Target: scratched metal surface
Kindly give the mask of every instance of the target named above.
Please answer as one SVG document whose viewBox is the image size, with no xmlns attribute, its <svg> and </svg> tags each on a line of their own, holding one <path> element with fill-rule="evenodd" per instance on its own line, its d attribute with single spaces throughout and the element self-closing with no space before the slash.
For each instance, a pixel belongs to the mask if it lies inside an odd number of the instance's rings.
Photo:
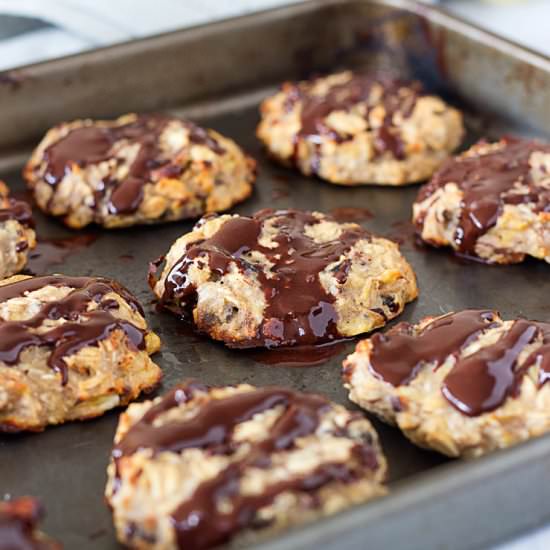
<svg viewBox="0 0 550 550">
<path fill-rule="evenodd" d="M 258 100 L 275 81 L 341 66 L 392 65 L 400 72 L 417 77 L 467 111 L 468 143 L 483 135 L 496 136 L 503 132 L 543 134 L 545 112 L 537 116 L 535 100 L 522 112 L 521 98 L 543 88 L 548 75 L 542 68 L 524 69 L 524 83 L 510 79 L 508 89 L 487 90 L 487 84 L 466 86 L 465 81 L 475 82 L 471 72 L 506 62 L 509 72 L 526 66 L 526 59 L 514 60 L 512 51 L 503 54 L 499 42 L 486 35 L 481 42 L 472 29 L 424 8 L 420 17 L 392 6 L 411 7 L 410 2 L 343 2 L 333 1 L 285 9 L 203 29 L 172 34 L 158 42 L 150 41 L 90 54 L 21 71 L 21 82 L 0 90 L 0 112 L 8 123 L 0 137 L 6 148 L 3 176 L 15 192 L 23 189 L 19 157 L 10 154 L 8 146 L 31 142 L 37 131 L 55 121 L 76 116 L 117 114 L 129 109 L 173 108 L 235 139 L 260 162 L 258 181 L 253 197 L 234 210 L 247 215 L 263 207 L 316 209 L 322 211 L 343 207 L 363 207 L 374 215 L 362 222 L 370 231 L 402 241 L 402 250 L 417 272 L 421 294 L 399 319 L 414 321 L 424 316 L 470 307 L 496 307 L 507 317 L 522 316 L 548 321 L 549 265 L 531 260 L 517 266 L 495 267 L 458 261 L 447 252 L 417 246 L 408 221 L 417 186 L 400 189 L 335 187 L 270 163 L 254 137 Z M 550 440 L 546 438 L 472 463 L 447 460 L 436 454 L 416 448 L 395 430 L 375 421 L 390 465 L 392 496 L 267 543 L 267 548 L 474 548 L 543 522 L 550 517 Z M 117 278 L 138 296 L 155 331 L 163 338 L 163 350 L 155 357 L 165 373 L 161 392 L 189 376 L 213 384 L 247 382 L 259 385 L 276 384 L 321 393 L 351 408 L 340 382 L 340 362 L 355 346 L 351 341 L 324 365 L 302 368 L 271 366 L 255 361 L 250 353 L 231 350 L 190 333 L 169 313 L 156 313 L 146 281 L 147 263 L 165 251 L 174 239 L 191 228 L 191 221 L 155 227 L 139 227 L 110 232 L 88 231 L 99 235 L 93 244 L 67 257 L 62 265 L 50 266 L 49 271 L 77 275 L 99 275 Z M 116 548 L 109 512 L 102 499 L 107 464 L 119 410 L 98 419 L 49 429 L 41 434 L 0 436 L 0 493 L 15 495 L 31 494 L 41 497 L 47 508 L 46 530 L 63 541 L 68 549 Z M 180 80 L 181 91 L 152 102 L 151 98 L 130 93 L 136 67 L 147 73 L 134 52 L 145 51 L 161 65 L 173 63 L 166 54 L 206 39 L 218 47 L 210 65 L 196 67 L 192 80 Z M 251 86 L 224 96 L 215 66 L 220 55 Z M 76 235 L 35 210 L 39 238 L 64 238 Z M 119 79 L 128 96 L 108 99 L 103 94 L 112 82 L 89 78 L 96 69 L 100 78 L 127 64 Z M 267 61 L 247 58 L 247 35 L 261 32 Z M 52 110 L 27 124 L 15 124 L 26 106 L 30 117 L 38 109 L 32 98 L 43 98 Z M 487 114 L 483 101 L 497 110 L 504 93 L 507 115 L 521 114 L 515 120 Z M 289 61 L 270 71 L 263 64 L 272 61 L 271 49 L 279 47 Z M 330 14 L 336 30 L 310 34 L 305 44 L 300 30 L 322 28 Z M 188 107 L 196 95 L 193 86 L 218 97 Z M 68 83 L 56 102 L 51 94 L 61 77 Z M 456 64 L 453 55 L 466 46 L 470 56 Z M 85 103 L 92 88 L 105 103 Z M 241 32 L 243 45 L 237 46 L 231 34 Z M 538 130 L 519 123 L 539 121 Z M 507 74 L 488 74 L 496 82 Z M 263 71 L 259 80 L 250 72 Z"/>
</svg>

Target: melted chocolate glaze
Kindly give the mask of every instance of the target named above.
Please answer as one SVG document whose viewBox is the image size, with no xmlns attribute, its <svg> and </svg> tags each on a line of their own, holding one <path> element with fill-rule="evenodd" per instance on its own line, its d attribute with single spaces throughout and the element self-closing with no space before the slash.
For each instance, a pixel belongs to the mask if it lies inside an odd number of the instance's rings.
<svg viewBox="0 0 550 550">
<path fill-rule="evenodd" d="M 459 410 L 470 416 L 475 416 L 495 409 L 502 404 L 505 400 L 514 390 L 517 384 L 515 369 L 519 355 L 537 334 L 538 329 L 535 325 L 523 320 L 515 322 L 510 330 L 495 343 L 465 358 L 460 359 L 445 378 L 443 383 L 442 390 L 446 398 Z"/>
<path fill-rule="evenodd" d="M 189 448 L 200 448 L 223 454 L 231 454 L 232 450 L 230 439 L 236 425 L 251 419 L 255 415 L 280 405 L 291 411 L 288 415 L 283 415 L 277 424 L 285 428 L 280 439 L 276 435 L 276 430 L 272 432 L 272 438 L 262 445 L 262 449 L 266 452 L 288 448 L 287 440 L 293 424 L 297 433 L 302 433 L 301 423 L 309 425 L 314 423 L 313 416 L 329 405 L 321 396 L 300 394 L 281 388 L 264 388 L 219 399 L 213 399 L 206 406 L 202 407 L 197 415 L 184 422 L 172 422 L 159 426 L 152 425 L 156 418 L 168 410 L 194 398 L 197 391 L 207 391 L 206 387 L 196 383 L 190 383 L 173 389 L 137 423 L 128 432 L 112 453 L 116 458 L 131 455 L 141 448 L 151 449 L 156 453 L 165 451 L 180 452 Z"/>
<path fill-rule="evenodd" d="M 320 414 L 331 405 L 321 396 L 297 393 L 287 389 L 274 387 L 257 389 L 210 401 L 201 407 L 196 415 L 185 421 L 174 421 L 154 426 L 153 422 L 160 414 L 195 397 L 197 390 L 206 391 L 205 387 L 196 382 L 175 388 L 145 414 L 141 420 L 134 424 L 112 452 L 115 462 L 141 449 L 150 449 L 155 453 L 165 451 L 180 452 L 190 448 L 199 448 L 213 453 L 231 455 L 237 450 L 231 436 L 238 425 L 251 419 L 254 415 L 282 406 L 284 410 L 263 440 L 249 443 L 247 455 L 232 463 L 218 475 L 200 484 L 190 498 L 182 503 L 171 515 L 180 548 L 204 549 L 230 540 L 238 530 L 254 527 L 257 510 L 272 503 L 276 496 L 285 491 L 312 492 L 333 481 L 351 483 L 361 474 L 351 464 L 324 464 L 305 476 L 273 484 L 259 495 L 240 495 L 240 481 L 247 467 L 266 468 L 270 467 L 272 454 L 292 448 L 297 439 L 314 433 L 318 427 Z M 370 443 L 358 444 L 354 454 L 362 468 L 377 468 L 376 458 Z M 219 500 L 231 501 L 231 511 L 223 513 L 219 508 Z"/>
<path fill-rule="evenodd" d="M 38 539 L 35 533 L 35 529 L 38 523 L 43 516 L 43 511 L 38 502 L 34 498 L 28 497 L 22 497 L 16 500 L 0 503 L 0 550 L 52 550 L 59 547 L 53 543 Z"/>
<path fill-rule="evenodd" d="M 458 226 L 454 236 L 455 242 L 458 246 L 458 251 L 464 254 L 475 255 L 475 247 L 477 240 L 495 225 L 502 209 L 505 204 L 533 203 L 536 211 L 550 211 L 550 190 L 535 186 L 530 173 L 529 159 L 532 153 L 539 151 L 550 154 L 550 145 L 538 142 L 506 137 L 504 147 L 487 154 L 448 160 L 426 185 L 419 192 L 417 202 L 422 202 L 440 188 L 449 183 L 455 183 L 463 192 L 462 209 Z M 518 192 L 513 190 L 519 183 L 528 189 Z M 420 219 L 416 223 L 420 230 L 424 220 Z"/>
<path fill-rule="evenodd" d="M 34 227 L 34 224 L 31 207 L 25 202 L 10 198 L 8 200 L 8 204 L 0 209 L 0 223 L 11 220 L 15 220 L 27 227 Z"/>
<path fill-rule="evenodd" d="M 386 333 L 378 333 L 372 336 L 370 340 L 373 346 L 370 358 L 371 370 L 379 377 L 395 386 L 406 384 L 412 380 L 424 362 L 434 362 L 440 363 L 448 356 L 456 352 L 479 333 L 490 325 L 494 315 L 492 311 L 481 311 L 468 310 L 454 314 L 449 314 L 435 320 L 428 325 L 418 334 L 414 333 L 413 326 L 408 323 L 400 323 Z"/>
<path fill-rule="evenodd" d="M 160 134 L 169 120 L 161 116 L 141 116 L 136 120 L 126 125 L 111 127 L 88 126 L 75 129 L 46 149 L 44 156 L 47 163 L 44 179 L 51 185 L 56 186 L 62 180 L 66 173 L 75 164 L 81 167 L 102 162 L 113 157 L 112 149 L 115 143 L 122 140 L 139 144 L 139 151 L 126 177 L 115 185 L 115 182 L 104 182 L 106 188 L 112 188 L 108 206 L 111 214 L 128 214 L 136 211 L 143 197 L 143 187 L 150 178 L 151 167 L 150 162 L 156 160 L 160 152 L 157 145 Z M 168 163 L 164 161 L 160 165 Z"/>
<path fill-rule="evenodd" d="M 108 194 L 108 212 L 115 215 L 133 214 L 138 208 L 143 198 L 143 187 L 152 180 L 152 172 L 161 168 L 167 174 L 181 172 L 181 166 L 172 164 L 170 159 L 163 158 L 158 145 L 161 133 L 173 118 L 163 115 L 141 115 L 134 121 L 124 125 L 112 127 L 89 126 L 73 129 L 65 136 L 45 150 L 44 157 L 47 164 L 44 180 L 56 187 L 73 165 L 83 167 L 116 158 L 112 148 L 117 142 L 124 141 L 131 144 L 139 144 L 139 150 L 129 169 L 128 174 L 120 181 L 104 181 L 104 189 L 96 194 L 96 205 L 104 194 Z M 192 142 L 209 146 L 215 152 L 219 154 L 225 152 L 206 131 L 189 122 L 184 122 L 190 133 L 189 138 Z"/>
<path fill-rule="evenodd" d="M 112 292 L 119 293 L 136 311 L 143 312 L 135 299 L 116 282 L 105 279 L 78 277 L 49 276 L 32 278 L 6 285 L 0 287 L 0 302 L 4 302 L 49 285 L 70 287 L 75 289 L 62 299 L 45 303 L 37 314 L 25 321 L 0 321 L 0 361 L 8 365 L 12 365 L 18 362 L 21 352 L 31 346 L 47 346 L 51 351 L 47 364 L 56 372 L 60 373 L 62 383 L 66 384 L 68 380 L 68 369 L 64 358 L 75 353 L 85 346 L 96 345 L 109 336 L 112 331 L 118 329 L 124 331 L 130 342 L 138 349 L 145 349 L 144 332 L 129 322 L 114 317 L 109 311 L 118 305 L 111 300 L 103 300 L 105 295 Z M 48 331 L 39 334 L 33 331 L 49 320 L 63 319 L 68 321 Z M 87 311 L 91 301 L 98 305 L 93 311 Z"/>
<path fill-rule="evenodd" d="M 357 480 L 358 475 L 343 463 L 329 463 L 320 466 L 306 476 L 276 483 L 269 487 L 262 493 L 255 495 L 242 495 L 238 493 L 240 472 L 238 466 L 227 468 L 220 477 L 201 484 L 195 492 L 192 499 L 183 503 L 173 514 L 172 518 L 177 535 L 178 546 L 182 549 L 193 548 L 198 550 L 212 547 L 229 540 L 241 529 L 258 527 L 254 522 L 258 510 L 272 504 L 276 497 L 286 491 L 305 493 L 312 493 L 331 482 L 352 483 Z M 221 499 L 231 499 L 233 510 L 230 514 L 220 514 L 216 502 Z"/>
<path fill-rule="evenodd" d="M 319 244 L 305 234 L 306 225 L 320 223 L 311 213 L 294 210 L 276 211 L 265 209 L 250 217 L 240 217 L 229 220 L 209 239 L 191 244 L 183 256 L 172 268 L 166 279 L 162 303 L 170 305 L 176 303 L 181 313 L 188 314 L 196 302 L 196 289 L 187 276 L 187 272 L 194 259 L 201 258 L 208 263 L 213 277 L 219 277 L 228 273 L 232 264 L 244 273 L 254 273 L 262 286 L 266 302 L 263 321 L 255 339 L 247 342 L 239 342 L 235 347 L 306 345 L 335 340 L 341 337 L 336 328 L 337 314 L 333 305 L 334 297 L 325 291 L 318 276 L 329 264 L 336 261 L 352 247 L 358 240 L 371 238 L 365 229 L 358 227 L 346 230 L 335 240 Z M 264 247 L 258 241 L 264 225 L 269 223 L 276 227 L 275 248 Z M 272 265 L 270 276 L 247 260 L 249 252 L 261 252 Z M 342 266 L 337 266 L 337 278 L 341 285 L 347 276 L 347 271 L 340 273 Z"/>
<path fill-rule="evenodd" d="M 406 221 L 398 221 L 392 222 L 390 231 L 384 235 L 387 238 L 392 240 L 402 246 L 406 246 L 413 247 L 418 250 L 423 251 L 425 250 L 425 243 L 419 237 L 415 226 L 408 220 Z"/>
<path fill-rule="evenodd" d="M 296 138 L 295 157 L 297 150 L 297 146 L 300 141 L 306 140 L 316 144 L 318 149 L 323 136 L 328 136 L 338 142 L 343 142 L 353 137 L 349 135 L 341 135 L 325 124 L 324 120 L 332 111 L 347 110 L 360 103 L 364 103 L 367 109 L 365 117 L 368 121 L 369 111 L 381 104 L 385 110 L 385 116 L 382 125 L 377 129 L 374 142 L 376 154 L 382 154 L 388 152 L 398 159 L 405 159 L 405 148 L 400 136 L 394 132 L 393 116 L 398 110 L 406 117 L 411 115 L 418 96 L 423 92 L 418 82 L 405 82 L 385 74 L 365 75 L 356 74 L 347 82 L 333 86 L 325 95 L 311 95 L 304 90 L 296 87 L 290 97 L 287 108 L 291 108 L 300 98 L 302 102 L 301 117 L 301 127 Z M 374 88 L 379 86 L 382 88 L 382 97 L 372 101 L 371 94 Z M 312 163 L 312 173 L 318 173 L 320 158 L 313 158 Z M 412 94 L 406 98 L 400 95 L 399 91 L 405 87 L 412 90 Z"/>
<path fill-rule="evenodd" d="M 221 155 L 225 153 L 225 149 L 212 137 L 208 133 L 205 129 L 189 122 L 187 122 L 187 126 L 190 132 L 189 138 L 191 142 L 200 145 L 204 145 L 210 148 L 215 154 Z"/>
<path fill-rule="evenodd" d="M 478 351 L 457 360 L 443 381 L 442 392 L 446 399 L 459 411 L 470 416 L 476 416 L 497 409 L 510 396 L 517 395 L 523 375 L 532 365 L 539 364 L 539 385 L 545 384 L 550 378 L 550 324 L 518 320 L 493 344 L 484 347 Z M 395 386 L 409 383 L 425 363 L 435 363 L 437 369 L 450 354 L 457 356 L 460 350 L 470 344 L 481 332 L 497 325 L 495 313 L 487 310 L 467 310 L 459 313 L 446 315 L 433 321 L 416 334 L 410 324 L 402 323 L 384 334 L 376 334 L 370 339 L 373 345 L 370 358 L 370 368 L 375 375 Z M 526 347 L 542 334 L 542 344 L 519 367 L 517 362 L 519 356 Z"/>
</svg>

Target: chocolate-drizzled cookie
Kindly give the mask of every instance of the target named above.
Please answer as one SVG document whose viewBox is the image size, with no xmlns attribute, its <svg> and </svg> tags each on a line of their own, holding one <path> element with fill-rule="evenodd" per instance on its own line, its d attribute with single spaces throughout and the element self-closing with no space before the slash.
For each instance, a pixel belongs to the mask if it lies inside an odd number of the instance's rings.
<svg viewBox="0 0 550 550">
<path fill-rule="evenodd" d="M 23 172 L 38 204 L 46 213 L 59 217 L 70 227 L 79 228 L 94 222 L 109 228 L 144 223 L 157 223 L 187 218 L 195 218 L 207 212 L 222 211 L 250 196 L 255 175 L 255 163 L 231 140 L 212 130 L 206 130 L 179 118 L 161 114 L 149 115 L 128 114 L 112 121 L 81 120 L 61 124 L 49 131 L 34 152 Z"/>
<path fill-rule="evenodd" d="M 404 81 L 384 73 L 355 73 L 347 71 L 308 81 L 284 84 L 279 92 L 264 101 L 261 106 L 261 120 L 256 134 L 266 146 L 270 154 L 282 163 L 295 166 L 306 175 L 316 175 L 333 183 L 345 185 L 371 184 L 401 185 L 427 179 L 460 143 L 463 133 L 462 118 L 460 113 L 435 96 L 426 93 L 419 82 Z"/>
<path fill-rule="evenodd" d="M 255 531 L 267 533 L 330 514 L 349 506 L 384 494 L 383 482 L 386 470 L 386 461 L 380 449 L 376 433 L 365 418 L 319 396 L 277 387 L 255 388 L 251 386 L 207 387 L 197 382 L 188 382 L 173 389 L 163 397 L 150 402 L 132 405 L 121 415 L 108 472 L 107 499 L 112 509 L 118 538 L 123 544 L 141 548 L 175 548 L 201 550 L 251 535 Z"/>
<path fill-rule="evenodd" d="M 401 323 L 385 333 L 379 333 L 359 343 L 356 350 L 344 363 L 344 382 L 350 393 L 350 398 L 364 408 L 395 424 L 414 442 L 452 456 L 475 456 L 543 434 L 550 429 L 550 383 L 550 324 L 526 320 L 504 321 L 497 312 L 488 310 L 467 310 L 422 320 L 416 325 Z"/>
<path fill-rule="evenodd" d="M 165 259 L 165 264 L 159 280 L 152 274 L 149 282 L 163 306 L 191 320 L 199 330 L 234 347 L 308 345 L 332 341 L 371 330 L 384 324 L 403 310 L 405 304 L 416 297 L 417 291 L 414 273 L 394 242 L 371 235 L 356 223 L 338 223 L 328 215 L 294 210 L 263 210 L 252 216 L 226 216 L 205 218 L 197 224 L 192 232 L 181 237 L 173 244 Z"/>
<path fill-rule="evenodd" d="M 35 499 L 31 497 L 20 497 L 20 498 L 8 501 L 0 501 L 0 550 L 61 550 L 62 545 L 48 537 L 43 533 L 37 529 L 37 525 L 44 515 L 43 510 L 39 502 Z"/>
<path fill-rule="evenodd" d="M 413 217 L 420 237 L 428 243 L 437 246 L 450 246 L 460 255 L 478 257 L 492 263 L 514 263 L 523 261 L 528 255 L 550 261 L 550 144 L 516 138 L 505 138 L 495 143 L 480 142 L 461 155 L 446 162 L 429 183 L 422 187 L 413 208 Z"/>
<path fill-rule="evenodd" d="M 0 279 L 8 277 L 17 273 L 23 269 L 27 262 L 28 252 L 35 247 L 36 241 L 31 208 L 26 202 L 9 197 L 9 188 L 0 180 Z"/>
<path fill-rule="evenodd" d="M 160 339 L 149 330 L 140 305 L 130 293 L 115 281 L 99 278 L 54 275 L 34 278 L 17 276 L 2 282 L 0 288 L 0 417 L 0 431 L 39 430 L 50 424 L 96 416 L 116 406 L 128 403 L 143 391 L 154 387 L 160 379 L 160 370 L 148 356 L 159 349 Z"/>
</svg>

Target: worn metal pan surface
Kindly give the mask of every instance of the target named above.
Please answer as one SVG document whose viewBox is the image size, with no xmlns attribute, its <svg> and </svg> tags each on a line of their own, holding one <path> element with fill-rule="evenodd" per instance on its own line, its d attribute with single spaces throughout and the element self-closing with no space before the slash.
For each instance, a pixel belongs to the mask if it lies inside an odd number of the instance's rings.
<svg viewBox="0 0 550 550">
<path fill-rule="evenodd" d="M 78 117 L 114 116 L 129 111 L 169 110 L 187 115 L 234 138 L 259 161 L 259 177 L 254 196 L 235 210 L 247 214 L 266 206 L 327 210 L 361 206 L 373 214 L 361 223 L 374 232 L 402 240 L 402 250 L 417 271 L 421 296 L 401 318 L 414 321 L 424 316 L 469 307 L 497 307 L 504 315 L 549 320 L 550 268 L 544 262 L 528 261 L 519 266 L 499 267 L 459 262 L 446 252 L 415 247 L 409 222 L 411 207 L 417 189 L 341 188 L 303 177 L 270 163 L 254 138 L 258 101 L 282 80 L 343 67 L 389 66 L 405 75 L 415 77 L 466 111 L 469 130 L 467 141 L 504 132 L 549 136 L 550 124 L 550 60 L 433 10 L 405 0 L 329 0 L 308 3 L 126 44 L 11 72 L 0 80 L 0 175 L 16 190 L 24 189 L 20 174 L 21 163 L 44 129 L 60 121 Z M 472 462 L 451 461 L 413 446 L 395 430 L 376 422 L 390 466 L 391 496 L 263 543 L 264 550 L 320 548 L 357 549 L 369 548 L 450 549 L 477 548 L 550 520 L 550 438 L 545 438 Z M 72 251 L 60 265 L 47 264 L 46 271 L 81 275 L 98 274 L 119 279 L 145 303 L 149 319 L 165 343 L 157 358 L 165 373 L 162 391 L 190 375 L 209 383 L 276 384 L 321 393 L 350 407 L 340 382 L 340 363 L 355 343 L 344 344 L 325 364 L 304 368 L 267 365 L 249 352 L 232 351 L 188 332 L 172 315 L 156 313 L 146 283 L 147 263 L 166 250 L 172 240 L 191 228 L 191 222 L 96 233 L 93 245 Z M 71 549 L 116 548 L 110 516 L 102 497 L 107 463 L 118 414 L 118 410 L 93 421 L 65 425 L 36 435 L 0 436 L 0 492 L 13 495 L 31 494 L 43 498 L 48 513 L 45 528 Z M 40 238 L 73 239 L 75 235 L 36 212 Z"/>
</svg>

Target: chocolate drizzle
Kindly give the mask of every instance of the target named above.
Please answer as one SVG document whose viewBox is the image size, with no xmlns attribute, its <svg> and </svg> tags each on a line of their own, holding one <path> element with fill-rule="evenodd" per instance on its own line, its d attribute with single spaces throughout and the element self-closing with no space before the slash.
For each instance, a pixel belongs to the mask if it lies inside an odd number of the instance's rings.
<svg viewBox="0 0 550 550">
<path fill-rule="evenodd" d="M 360 466 L 347 463 L 322 465 L 306 475 L 272 484 L 263 493 L 247 495 L 240 492 L 240 481 L 248 468 L 267 468 L 271 465 L 273 454 L 293 448 L 297 439 L 313 434 L 318 428 L 320 415 L 331 405 L 320 396 L 297 393 L 287 389 L 274 387 L 256 389 L 208 401 L 189 419 L 153 424 L 160 415 L 170 409 L 197 397 L 197 392 L 208 391 L 203 386 L 192 383 L 174 389 L 146 413 L 142 419 L 132 426 L 113 451 L 115 462 L 141 449 L 150 449 L 154 454 L 165 451 L 182 452 L 191 448 L 198 448 L 213 454 L 234 455 L 240 445 L 233 440 L 233 432 L 238 425 L 251 419 L 256 415 L 281 406 L 283 410 L 263 440 L 248 440 L 246 444 L 247 452 L 242 456 L 243 444 L 239 450 L 239 457 L 217 475 L 201 483 L 190 497 L 171 513 L 179 548 L 203 549 L 229 541 L 237 531 L 253 527 L 258 509 L 271 504 L 278 495 L 285 491 L 312 492 L 333 481 L 349 483 L 358 478 L 363 468 L 376 469 L 377 463 L 370 443 L 357 443 L 353 453 Z M 219 509 L 222 501 L 230 506 Z"/>
<path fill-rule="evenodd" d="M 27 227 L 34 227 L 34 224 L 31 207 L 25 202 L 11 198 L 3 200 L 3 206 L 0 202 L 0 223 L 2 223 L 10 220 L 14 220 Z"/>
<path fill-rule="evenodd" d="M 203 128 L 189 122 L 186 123 L 188 129 L 190 133 L 189 138 L 192 143 L 199 145 L 203 145 L 209 147 L 215 154 L 221 155 L 225 153 L 225 149 Z"/>
<path fill-rule="evenodd" d="M 291 99 L 286 108 L 290 108 L 301 98 L 301 127 L 296 137 L 295 155 L 297 159 L 297 147 L 300 141 L 308 141 L 316 145 L 318 149 L 323 138 L 328 136 L 339 143 L 350 139 L 354 136 L 339 133 L 327 125 L 325 120 L 333 111 L 347 111 L 359 104 L 364 104 L 366 111 L 363 116 L 368 122 L 370 112 L 380 105 L 386 110 L 381 124 L 376 130 L 374 139 L 375 153 L 380 154 L 389 153 L 399 160 L 405 158 L 405 146 L 395 129 L 393 117 L 399 110 L 404 118 L 411 115 L 418 97 L 422 92 L 419 82 L 406 82 L 384 74 L 365 75 L 355 74 L 348 82 L 333 85 L 325 95 L 314 95 L 297 86 L 291 94 Z M 313 174 L 318 173 L 321 158 L 313 158 L 311 168 Z M 410 90 L 410 94 L 406 96 L 399 93 L 404 89 Z"/>
<path fill-rule="evenodd" d="M 460 219 L 453 239 L 460 253 L 475 255 L 475 246 L 479 238 L 495 225 L 504 205 L 509 204 L 534 203 L 535 211 L 550 211 L 550 190 L 534 184 L 529 161 L 532 153 L 539 151 L 550 155 L 550 145 L 513 138 L 505 138 L 502 147 L 486 154 L 463 157 L 448 160 L 426 185 L 419 192 L 417 202 L 422 202 L 447 183 L 455 183 L 463 193 Z M 423 223 L 421 219 L 416 222 L 420 229 Z M 522 190 L 518 189 L 519 185 L 526 187 Z"/>
<path fill-rule="evenodd" d="M 455 314 L 448 314 L 433 321 L 418 334 L 414 333 L 413 326 L 408 323 L 400 323 L 386 333 L 378 333 L 372 336 L 370 340 L 373 346 L 370 358 L 370 362 L 373 372 L 384 380 L 395 386 L 406 384 L 412 380 L 423 363 L 430 362 L 440 363 L 448 356 L 456 352 L 473 338 L 481 331 L 488 327 L 493 319 L 493 313 L 489 311 L 479 311 L 468 310 Z"/>
<path fill-rule="evenodd" d="M 504 332 L 496 342 L 457 360 L 443 381 L 442 392 L 446 399 L 459 411 L 470 416 L 476 416 L 497 409 L 508 397 L 517 395 L 524 375 L 529 368 L 539 364 L 539 387 L 550 379 L 550 324 L 519 320 L 513 323 L 510 329 Z M 458 356 L 459 352 L 475 340 L 483 331 L 499 326 L 496 313 L 486 310 L 468 310 L 437 318 L 415 334 L 413 327 L 407 323 L 401 323 L 386 333 L 374 335 L 371 339 L 372 345 L 370 368 L 375 375 L 394 386 L 408 384 L 426 363 L 435 363 L 436 369 L 450 356 Z M 518 358 L 527 346 L 541 338 L 542 344 L 519 365 Z"/>
<path fill-rule="evenodd" d="M 513 394 L 518 382 L 514 371 L 517 364 L 518 356 L 533 339 L 539 330 L 535 325 L 521 319 L 515 322 L 509 331 L 502 336 L 497 342 L 467 357 L 460 359 L 445 378 L 443 383 L 442 390 L 445 397 L 459 410 L 470 416 L 475 416 L 496 409 L 509 395 Z"/>
<path fill-rule="evenodd" d="M 87 346 L 96 345 L 107 337 L 114 330 L 122 330 L 135 348 L 145 349 L 144 332 L 129 322 L 114 317 L 110 311 L 119 305 L 112 300 L 103 300 L 106 294 L 114 292 L 122 296 L 134 309 L 142 314 L 142 310 L 136 300 L 122 287 L 112 280 L 81 277 L 48 276 L 32 278 L 6 285 L 0 287 L 0 303 L 18 297 L 49 285 L 70 287 L 75 289 L 60 300 L 44 303 L 39 311 L 32 318 L 22 321 L 0 321 L 0 362 L 9 365 L 16 364 L 22 351 L 32 346 L 48 347 L 51 351 L 47 364 L 59 374 L 63 385 L 68 382 L 68 368 L 64 358 Z M 47 322 L 63 319 L 67 321 L 39 334 L 36 330 Z M 93 301 L 97 307 L 89 312 L 88 307 Z"/>
<path fill-rule="evenodd" d="M 74 165 L 84 167 L 113 159 L 118 162 L 115 145 L 120 142 L 140 147 L 125 177 L 119 181 L 107 178 L 103 183 L 103 189 L 96 192 L 96 208 L 103 195 L 107 195 L 108 201 L 107 206 L 110 214 L 116 215 L 133 214 L 139 207 L 143 198 L 143 187 L 153 179 L 153 171 L 161 168 L 167 174 L 181 172 L 181 166 L 172 163 L 172 159 L 164 157 L 159 147 L 160 135 L 169 123 L 174 119 L 164 115 L 140 115 L 134 121 L 118 126 L 86 126 L 70 130 L 68 134 L 46 149 L 44 155 L 46 166 L 44 178 L 51 186 L 57 186 L 68 171 L 72 170 Z M 209 146 L 215 152 L 219 154 L 225 152 L 206 131 L 189 122 L 183 122 L 190 132 L 189 137 L 191 142 Z"/>
<path fill-rule="evenodd" d="M 293 210 L 275 211 L 267 209 L 257 213 L 252 217 L 240 217 L 229 220 L 209 239 L 191 244 L 183 256 L 172 268 L 166 279 L 162 303 L 170 305 L 175 303 L 183 314 L 188 314 L 196 302 L 196 288 L 189 280 L 187 271 L 195 260 L 200 258 L 209 264 L 213 280 L 227 274 L 233 265 L 243 273 L 254 274 L 262 286 L 266 302 L 263 321 L 256 337 L 250 341 L 238 342 L 238 347 L 308 345 L 326 341 L 332 341 L 341 337 L 337 329 L 337 314 L 333 305 L 335 296 L 325 291 L 318 276 L 328 265 L 340 259 L 358 240 L 370 238 L 369 234 L 359 226 L 344 230 L 337 239 L 321 244 L 317 243 L 305 233 L 306 226 L 319 223 L 319 219 L 310 213 Z M 271 248 L 263 246 L 258 241 L 265 224 L 270 224 L 277 232 L 273 239 L 278 246 Z M 251 260 L 251 252 L 260 252 L 272 266 L 267 273 L 267 268 L 258 268 Z M 349 266 L 336 265 L 337 278 L 343 285 Z"/>
<path fill-rule="evenodd" d="M 53 550 L 61 547 L 51 541 L 37 536 L 35 530 L 38 523 L 43 516 L 43 510 L 36 499 L 29 497 L 22 497 L 12 501 L 4 502 L 0 502 L 0 550 Z"/>
</svg>

